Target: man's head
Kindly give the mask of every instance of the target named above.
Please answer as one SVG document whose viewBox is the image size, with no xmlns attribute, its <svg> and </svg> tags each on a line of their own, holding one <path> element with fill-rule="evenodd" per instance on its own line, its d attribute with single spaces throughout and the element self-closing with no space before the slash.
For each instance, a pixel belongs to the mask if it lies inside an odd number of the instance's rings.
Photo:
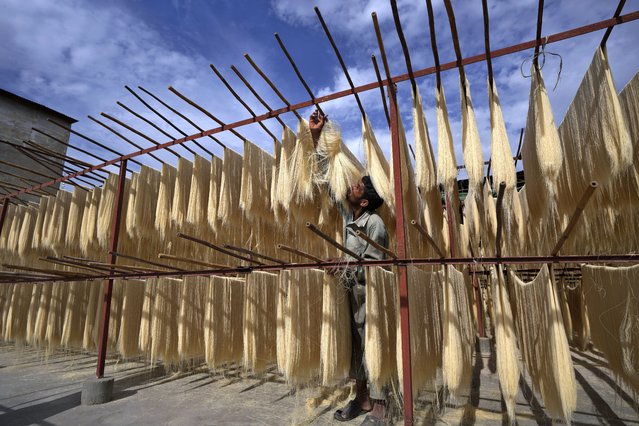
<svg viewBox="0 0 639 426">
<path fill-rule="evenodd" d="M 363 210 L 373 211 L 380 207 L 383 203 L 383 199 L 379 195 L 375 189 L 371 181 L 370 176 L 364 176 L 354 185 L 350 188 L 347 194 L 347 198 L 350 204 L 353 209 L 363 208 Z"/>
</svg>

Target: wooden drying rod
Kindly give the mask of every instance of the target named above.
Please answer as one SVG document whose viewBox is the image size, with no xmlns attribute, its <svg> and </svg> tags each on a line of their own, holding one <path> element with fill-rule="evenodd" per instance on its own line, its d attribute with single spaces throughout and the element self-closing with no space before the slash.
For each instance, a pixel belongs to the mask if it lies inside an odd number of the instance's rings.
<svg viewBox="0 0 639 426">
<path fill-rule="evenodd" d="M 297 255 L 305 258 L 309 259 L 318 263 L 322 263 L 323 259 L 317 257 L 307 253 L 283 244 L 277 244 L 276 246 L 277 248 Z"/>
<path fill-rule="evenodd" d="M 360 261 L 364 259 L 358 255 L 341 244 L 329 236 L 324 233 L 316 226 L 310 222 L 306 222 L 306 227 L 320 237 L 335 247 L 339 250 L 348 255 Z"/>
<path fill-rule="evenodd" d="M 230 267 L 226 265 L 217 264 L 203 261 L 181 257 L 169 254 L 159 253 L 158 256 L 159 259 L 164 259 L 194 264 L 211 268 L 215 268 L 226 269 Z"/>
<path fill-rule="evenodd" d="M 263 263 L 247 257 L 238 254 L 219 246 L 207 241 L 179 232 L 177 235 L 179 237 L 205 246 L 232 257 L 252 263 L 259 265 L 264 265 Z"/>
<path fill-rule="evenodd" d="M 417 221 L 413 219 L 410 223 L 412 224 L 411 225 L 415 227 L 418 231 L 427 241 L 433 248 L 441 259 L 445 257 L 442 251 L 434 240 L 422 225 L 417 222 Z"/>
</svg>

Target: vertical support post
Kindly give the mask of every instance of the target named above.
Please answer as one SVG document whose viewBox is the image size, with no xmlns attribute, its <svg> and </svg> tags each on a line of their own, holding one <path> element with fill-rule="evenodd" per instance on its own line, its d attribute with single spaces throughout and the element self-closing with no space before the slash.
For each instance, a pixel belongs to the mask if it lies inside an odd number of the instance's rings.
<svg viewBox="0 0 639 426">
<path fill-rule="evenodd" d="M 400 305 L 401 339 L 402 347 L 403 382 L 403 397 L 404 419 L 405 425 L 413 425 L 411 354 L 408 291 L 407 269 L 406 265 L 397 265 L 398 273 Z M 402 259 L 406 258 L 406 248 L 402 183 L 401 173 L 400 154 L 399 122 L 396 93 L 394 84 L 390 83 L 388 88 L 390 109 L 391 148 L 393 153 L 394 186 L 396 210 L 396 232 L 397 246 L 396 253 L 398 258 Z"/>
<path fill-rule="evenodd" d="M 103 297 L 103 305 L 99 344 L 98 351 L 98 359 L 96 371 L 97 378 L 103 378 L 104 374 L 106 355 L 108 336 L 110 308 L 112 296 L 113 279 L 108 279 L 105 283 L 105 287 Z M 120 164 L 120 171 L 115 200 L 109 255 L 109 265 L 115 265 L 117 257 L 112 253 L 117 252 L 121 220 L 121 216 L 127 167 L 127 160 L 125 159 Z M 109 274 L 113 274 L 112 270 Z"/>
<path fill-rule="evenodd" d="M 10 198 L 5 198 L 3 201 L 2 205 L 2 209 L 0 213 L 0 233 L 1 235 L 3 229 L 7 211 L 8 209 Z"/>
</svg>

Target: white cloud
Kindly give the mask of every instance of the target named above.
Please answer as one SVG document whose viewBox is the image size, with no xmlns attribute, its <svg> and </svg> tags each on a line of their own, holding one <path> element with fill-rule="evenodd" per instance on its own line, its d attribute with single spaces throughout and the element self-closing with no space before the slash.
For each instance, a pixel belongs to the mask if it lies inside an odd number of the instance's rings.
<svg viewBox="0 0 639 426">
<path fill-rule="evenodd" d="M 248 113 L 235 101 L 231 101 L 225 88 L 217 84 L 204 57 L 176 50 L 165 37 L 123 9 L 73 0 L 55 2 L 41 1 L 24 2 L 9 0 L 3 3 L 3 12 L 0 18 L 1 57 L 13 59 L 0 62 L 0 73 L 16 72 L 16 78 L 10 90 L 79 119 L 73 128 L 101 141 L 108 141 L 108 145 L 121 152 L 130 152 L 135 149 L 84 118 L 87 113 L 98 117 L 101 110 L 113 115 L 162 143 L 168 138 L 115 105 L 115 100 L 120 99 L 128 106 L 154 122 L 170 134 L 177 136 L 177 132 L 152 113 L 124 90 L 125 83 L 134 88 L 141 84 L 206 129 L 218 126 L 213 121 L 186 104 L 165 89 L 171 85 L 222 119 L 227 120 L 247 117 Z M 270 141 L 258 126 L 250 126 L 239 131 L 271 151 Z M 144 95 L 145 99 L 189 134 L 197 130 L 169 112 Z M 96 149 L 102 157 L 112 158 L 114 154 L 103 151 L 72 135 L 73 144 L 85 149 Z M 239 139 L 225 133 L 219 139 L 238 151 L 243 150 Z M 150 146 L 150 143 L 103 119 L 142 146 Z M 203 139 L 202 143 L 221 156 L 221 150 L 209 139 Z M 70 154 L 91 162 L 96 161 L 71 150 Z M 175 161 L 171 154 L 161 152 L 160 157 L 171 162 Z M 142 161 L 158 166 L 153 160 L 145 156 Z M 190 156 L 183 148 L 175 148 L 181 155 Z M 229 99 L 221 110 L 219 99 Z M 174 7 L 187 8 L 191 5 L 187 2 Z M 190 147 L 201 153 L 191 142 Z"/>
</svg>

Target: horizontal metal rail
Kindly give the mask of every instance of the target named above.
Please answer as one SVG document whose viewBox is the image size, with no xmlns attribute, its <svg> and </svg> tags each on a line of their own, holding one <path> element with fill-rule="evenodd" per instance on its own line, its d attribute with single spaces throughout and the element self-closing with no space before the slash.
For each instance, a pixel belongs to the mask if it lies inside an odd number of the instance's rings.
<svg viewBox="0 0 639 426">
<path fill-rule="evenodd" d="M 297 269 L 365 266 L 369 267 L 376 266 L 421 266 L 464 265 L 527 264 L 558 264 L 587 263 L 591 264 L 614 263 L 639 263 L 639 254 L 616 254 L 612 255 L 572 255 L 550 256 L 529 256 L 489 257 L 475 258 L 471 257 L 455 258 L 410 258 L 354 261 L 336 260 L 330 259 L 321 262 L 293 263 L 270 265 L 255 265 L 232 268 L 157 272 L 83 276 L 76 276 L 56 278 L 55 282 L 69 281 L 102 280 L 109 278 L 118 279 L 143 279 L 165 277 L 207 276 L 216 275 L 243 274 L 255 271 L 276 271 Z M 38 279 L 23 282 L 31 283 L 52 281 L 49 279 Z"/>
</svg>

